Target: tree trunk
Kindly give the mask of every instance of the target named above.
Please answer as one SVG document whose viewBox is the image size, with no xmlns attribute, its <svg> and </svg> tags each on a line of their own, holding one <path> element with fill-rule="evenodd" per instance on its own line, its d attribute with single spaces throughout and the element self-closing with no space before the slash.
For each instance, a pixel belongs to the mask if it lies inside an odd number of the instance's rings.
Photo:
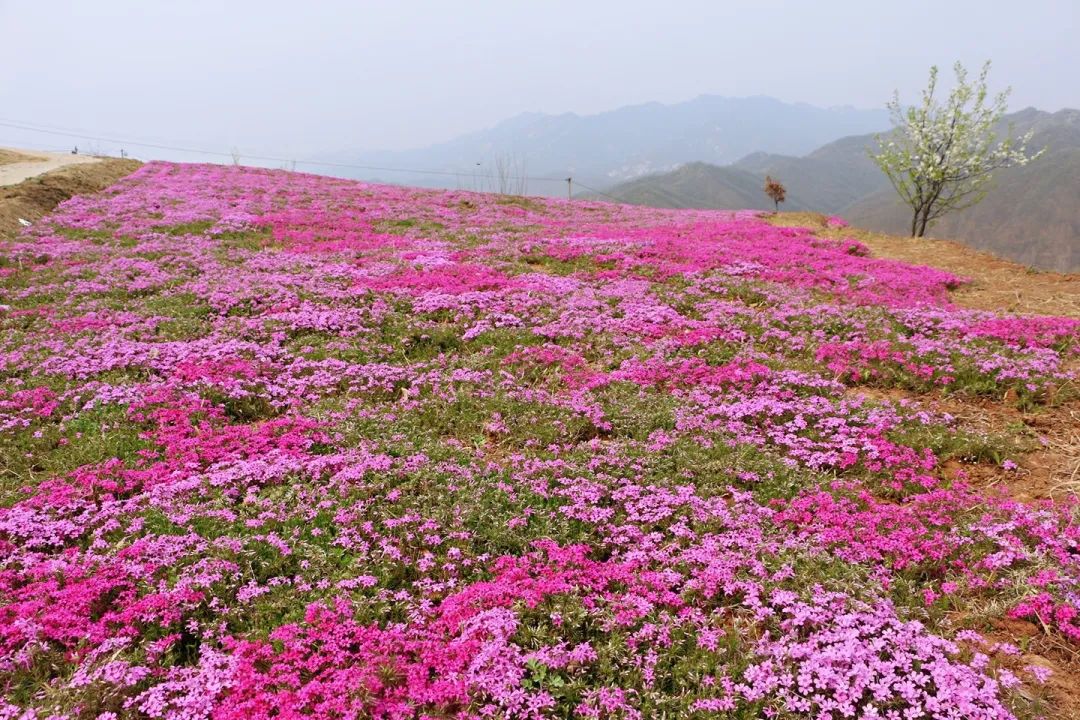
<svg viewBox="0 0 1080 720">
<path fill-rule="evenodd" d="M 927 229 L 929 218 L 929 208 L 923 214 L 922 220 L 921 220 L 918 233 L 918 237 L 924 237 Z"/>
<path fill-rule="evenodd" d="M 919 211 L 917 208 L 913 213 L 913 219 L 912 217 L 910 236 L 914 238 L 918 236 L 917 234 L 919 215 Z"/>
</svg>

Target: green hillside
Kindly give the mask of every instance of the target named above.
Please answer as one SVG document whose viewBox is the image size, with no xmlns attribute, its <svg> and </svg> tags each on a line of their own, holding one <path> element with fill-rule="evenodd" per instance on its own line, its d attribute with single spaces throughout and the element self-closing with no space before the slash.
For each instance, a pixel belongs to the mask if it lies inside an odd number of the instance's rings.
<svg viewBox="0 0 1080 720">
<path fill-rule="evenodd" d="M 772 209 L 772 204 L 762 191 L 762 178 L 753 172 L 735 167 L 713 165 L 699 162 L 686 164 L 673 172 L 646 176 L 620 185 L 608 193 L 625 203 L 670 208 Z M 793 201 L 785 206 L 794 209 L 812 209 L 807 205 Z"/>
<path fill-rule="evenodd" d="M 694 162 L 667 173 L 648 176 L 610 188 L 606 194 L 623 202 L 673 208 L 772 209 L 762 189 L 766 174 L 782 181 L 788 192 L 784 210 L 806 210 L 841 215 L 860 226 L 891 233 L 906 233 L 911 217 L 867 152 L 874 147 L 874 135 L 858 135 L 832 142 L 803 157 L 754 152 L 728 167 Z M 1006 117 L 1017 135 L 1033 131 L 1032 147 L 1047 149 L 1044 155 L 1028 166 L 1001 171 L 984 201 L 978 206 L 943 219 L 931 230 L 932 235 L 957 239 L 979 249 L 988 250 L 1018 262 L 1042 268 L 1063 271 L 1080 269 L 1080 136 L 1080 111 L 1072 109 L 1049 113 L 1029 108 Z"/>
</svg>

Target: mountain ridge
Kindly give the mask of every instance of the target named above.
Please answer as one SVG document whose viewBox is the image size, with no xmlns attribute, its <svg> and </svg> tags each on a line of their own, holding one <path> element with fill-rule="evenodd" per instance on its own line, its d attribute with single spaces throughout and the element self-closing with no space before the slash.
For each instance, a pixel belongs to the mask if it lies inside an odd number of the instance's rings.
<svg viewBox="0 0 1080 720">
<path fill-rule="evenodd" d="M 887 112 L 842 106 L 823 109 L 806 103 L 788 103 L 765 96 L 731 98 L 715 95 L 701 95 L 688 101 L 666 104 L 652 101 L 587 115 L 528 112 L 516 115 L 485 129 L 467 133 L 444 142 L 410 150 L 325 152 L 310 159 L 314 161 L 392 168 L 439 171 L 450 175 L 339 169 L 337 173 L 351 178 L 466 189 L 492 189 L 490 180 L 497 158 L 513 158 L 518 174 L 554 178 L 550 182 L 537 180 L 529 192 L 559 196 L 565 188 L 558 179 L 572 175 L 586 185 L 603 186 L 699 160 L 726 165 L 756 150 L 797 155 L 844 136 L 887 128 Z"/>
</svg>

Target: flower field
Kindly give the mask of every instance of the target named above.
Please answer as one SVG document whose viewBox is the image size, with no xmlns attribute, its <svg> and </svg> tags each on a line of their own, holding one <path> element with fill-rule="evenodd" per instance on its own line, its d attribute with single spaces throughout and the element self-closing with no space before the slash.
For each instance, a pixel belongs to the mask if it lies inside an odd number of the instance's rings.
<svg viewBox="0 0 1080 720">
<path fill-rule="evenodd" d="M 1025 620 L 1064 654 L 1080 650 L 1080 525 L 1073 497 L 1030 503 L 972 479 L 980 467 L 1007 475 L 1027 450 L 1011 438 L 980 434 L 921 398 L 971 399 L 1035 412 L 1075 400 L 1080 321 L 1068 318 L 1000 316 L 953 306 L 948 292 L 965 281 L 940 270 L 871 258 L 863 245 L 769 224 L 751 212 L 681 211 L 379 186 L 277 171 L 152 162 L 101 195 L 73 198 L 0 252 L 0 720 L 60 718 L 521 718 L 859 718 L 980 720 L 1056 716 L 1051 671 L 999 628 Z"/>
</svg>

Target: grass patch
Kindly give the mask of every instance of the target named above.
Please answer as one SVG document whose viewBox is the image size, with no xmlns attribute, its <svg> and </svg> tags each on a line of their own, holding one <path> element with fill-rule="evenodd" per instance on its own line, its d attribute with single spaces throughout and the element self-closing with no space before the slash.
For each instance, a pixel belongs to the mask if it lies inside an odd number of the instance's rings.
<svg viewBox="0 0 1080 720">
<path fill-rule="evenodd" d="M 139 451 L 150 447 L 149 443 L 140 437 L 141 429 L 127 419 L 126 409 L 116 405 L 105 405 L 81 413 L 63 426 L 55 425 L 28 428 L 17 434 L 0 436 L 0 463 L 3 467 L 0 483 L 0 503 L 6 504 L 20 498 L 19 488 L 52 477 L 65 475 L 82 466 L 96 465 L 115 458 L 127 463 L 137 459 Z"/>
<path fill-rule="evenodd" d="M 199 221 L 194 221 L 172 225 L 156 225 L 151 227 L 151 230 L 167 234 L 173 236 L 202 235 L 214 225 L 216 221 L 212 220 L 203 220 Z"/>
</svg>

